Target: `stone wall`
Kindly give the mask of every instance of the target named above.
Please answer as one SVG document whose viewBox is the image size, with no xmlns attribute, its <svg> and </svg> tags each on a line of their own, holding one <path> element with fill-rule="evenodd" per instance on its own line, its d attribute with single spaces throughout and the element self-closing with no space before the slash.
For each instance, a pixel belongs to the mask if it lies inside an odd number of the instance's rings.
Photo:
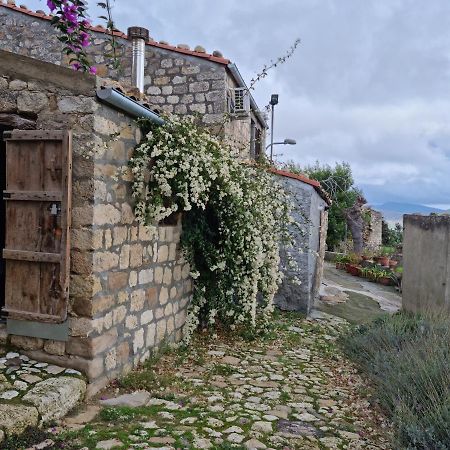
<svg viewBox="0 0 450 450">
<path fill-rule="evenodd" d="M 317 261 L 319 257 L 321 217 L 321 211 L 325 210 L 327 206 L 325 202 L 318 194 L 312 186 L 297 180 L 285 177 L 280 177 L 280 181 L 289 192 L 297 209 L 294 214 L 295 219 L 300 225 L 300 230 L 296 227 L 291 229 L 297 243 L 294 249 L 290 249 L 291 256 L 297 263 L 298 271 L 285 269 L 285 279 L 275 297 L 275 304 L 283 310 L 298 311 L 308 314 L 312 307 L 317 294 L 316 290 L 321 281 L 315 278 L 322 275 L 317 269 Z M 280 254 L 282 265 L 286 267 L 288 262 L 287 250 L 282 248 Z"/>
<path fill-rule="evenodd" d="M 402 282 L 403 308 L 408 311 L 417 312 L 430 312 L 440 313 L 444 311 L 450 312 L 450 216 L 437 216 L 405 215 L 403 219 L 404 229 L 403 252 L 403 278 Z"/>
<path fill-rule="evenodd" d="M 363 213 L 364 211 L 368 212 L 368 223 L 366 223 L 364 231 L 364 244 L 365 248 L 374 251 L 378 250 L 382 244 L 382 224 L 383 218 L 382 213 L 373 209 L 369 207 L 363 207 Z"/>
<path fill-rule="evenodd" d="M 38 129 L 60 129 L 71 128 L 73 132 L 73 171 L 71 269 L 69 317 L 69 337 L 66 342 L 10 335 L 11 344 L 23 349 L 33 358 L 71 367 L 84 371 L 91 383 L 90 391 L 94 392 L 112 379 L 126 372 L 150 355 L 150 351 L 164 342 L 180 340 L 192 287 L 188 266 L 179 252 L 180 226 L 160 226 L 155 234 L 137 223 L 133 214 L 130 186 L 131 175 L 127 166 L 130 154 L 141 136 L 132 119 L 97 102 L 94 96 L 97 85 L 95 78 L 34 60 L 1 53 L 0 82 L 0 112 L 28 117 Z"/>
<path fill-rule="evenodd" d="M 202 123 L 215 131 L 224 133 L 229 141 L 241 143 L 247 148 L 243 156 L 249 157 L 250 143 L 250 118 L 243 120 L 233 119 L 224 126 L 224 115 L 227 111 L 227 88 L 237 86 L 227 70 L 226 64 L 178 52 L 158 46 L 146 45 L 145 74 L 145 92 L 148 97 L 150 105 L 155 111 L 182 114 L 198 115 Z M 69 60 L 61 52 L 62 46 L 56 37 L 56 32 L 48 20 L 32 16 L 0 6 L 0 49 L 58 64 L 67 65 Z M 121 54 L 121 64 L 119 69 L 111 69 L 109 60 L 104 55 L 110 53 L 111 46 L 105 33 L 93 32 L 93 44 L 87 50 L 97 68 L 99 77 L 107 77 L 121 81 L 129 81 L 131 77 L 131 41 L 120 37 L 117 38 Z"/>
</svg>

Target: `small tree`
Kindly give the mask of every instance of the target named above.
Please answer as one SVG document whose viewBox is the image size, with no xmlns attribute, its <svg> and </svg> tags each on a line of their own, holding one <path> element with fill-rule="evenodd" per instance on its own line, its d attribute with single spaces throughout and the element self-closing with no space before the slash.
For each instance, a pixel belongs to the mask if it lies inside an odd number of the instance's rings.
<svg viewBox="0 0 450 450">
<path fill-rule="evenodd" d="M 384 219 L 382 222 L 382 241 L 383 245 L 394 247 L 400 245 L 403 240 L 403 228 L 400 223 L 396 223 L 394 229 L 390 228 L 387 222 Z"/>
<path fill-rule="evenodd" d="M 321 165 L 317 160 L 314 165 L 303 167 L 293 162 L 287 163 L 287 169 L 294 173 L 300 173 L 320 182 L 323 188 L 330 196 L 333 202 L 329 210 L 329 219 L 327 239 L 327 245 L 330 250 L 335 250 L 340 243 L 346 239 L 347 221 L 345 211 L 353 206 L 358 198 L 362 194 L 355 187 L 351 168 L 349 164 L 344 162 L 340 163 L 336 163 L 334 167 L 327 164 Z"/>
</svg>

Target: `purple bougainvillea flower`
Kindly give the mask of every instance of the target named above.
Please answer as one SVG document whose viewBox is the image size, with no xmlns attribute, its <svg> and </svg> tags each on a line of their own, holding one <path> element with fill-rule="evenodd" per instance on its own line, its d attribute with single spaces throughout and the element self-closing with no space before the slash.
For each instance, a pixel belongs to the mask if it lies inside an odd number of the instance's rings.
<svg viewBox="0 0 450 450">
<path fill-rule="evenodd" d="M 76 62 L 72 64 L 72 68 L 75 70 L 79 71 L 81 68 L 82 67 L 80 63 L 78 62 Z"/>
<path fill-rule="evenodd" d="M 80 32 L 80 42 L 82 47 L 87 47 L 90 43 L 89 39 L 89 35 L 85 32 Z"/>
<path fill-rule="evenodd" d="M 51 12 L 53 12 L 56 8 L 56 7 L 55 3 L 51 0 L 47 0 L 47 5 Z"/>
<path fill-rule="evenodd" d="M 93 66 L 89 68 L 89 71 L 90 73 L 95 75 L 97 72 L 97 68 Z"/>
</svg>

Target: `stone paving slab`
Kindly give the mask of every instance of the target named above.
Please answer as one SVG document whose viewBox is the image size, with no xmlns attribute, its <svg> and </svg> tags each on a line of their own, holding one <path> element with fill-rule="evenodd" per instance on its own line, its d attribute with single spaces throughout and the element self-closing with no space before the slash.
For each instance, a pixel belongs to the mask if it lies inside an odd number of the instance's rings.
<svg viewBox="0 0 450 450">
<path fill-rule="evenodd" d="M 164 356 L 154 365 L 134 374 L 137 380 L 145 380 L 145 373 L 149 374 L 146 390 L 120 389 L 117 384 L 101 394 L 99 415 L 85 426 L 63 428 L 59 437 L 63 443 L 70 437 L 73 448 L 130 450 L 135 449 L 162 449 L 173 450 L 181 448 L 198 449 L 303 449 L 314 450 L 337 449 L 390 449 L 389 439 L 390 425 L 377 409 L 373 409 L 366 395 L 369 387 L 339 351 L 336 340 L 347 324 L 344 320 L 319 312 L 314 319 L 303 319 L 285 315 L 277 322 L 274 337 L 268 340 L 247 342 L 235 337 L 229 340 L 221 338 L 200 339 L 181 355 L 176 352 Z"/>
<path fill-rule="evenodd" d="M 0 443 L 6 436 L 22 433 L 27 426 L 37 426 L 54 419 L 60 418 L 67 414 L 77 403 L 83 399 L 86 389 L 86 384 L 80 372 L 73 370 L 33 360 L 25 355 L 12 351 L 0 353 L 0 431 Z"/>
</svg>

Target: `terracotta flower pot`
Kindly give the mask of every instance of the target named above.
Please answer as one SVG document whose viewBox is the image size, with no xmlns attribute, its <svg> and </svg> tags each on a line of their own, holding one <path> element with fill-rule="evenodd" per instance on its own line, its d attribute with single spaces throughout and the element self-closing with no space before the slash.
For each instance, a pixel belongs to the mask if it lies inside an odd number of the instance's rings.
<svg viewBox="0 0 450 450">
<path fill-rule="evenodd" d="M 349 273 L 354 276 L 360 276 L 362 272 L 360 267 L 355 265 L 350 265 L 349 269 Z"/>
<path fill-rule="evenodd" d="M 390 260 L 389 257 L 386 257 L 382 256 L 384 257 L 379 257 L 379 264 L 380 264 L 385 267 L 388 267 L 389 265 Z"/>
<path fill-rule="evenodd" d="M 389 261 L 389 266 L 391 269 L 396 267 L 398 265 L 398 261 L 392 260 Z"/>
<path fill-rule="evenodd" d="M 392 285 L 392 279 L 389 277 L 380 277 L 377 282 L 383 285 L 388 286 Z"/>
</svg>

